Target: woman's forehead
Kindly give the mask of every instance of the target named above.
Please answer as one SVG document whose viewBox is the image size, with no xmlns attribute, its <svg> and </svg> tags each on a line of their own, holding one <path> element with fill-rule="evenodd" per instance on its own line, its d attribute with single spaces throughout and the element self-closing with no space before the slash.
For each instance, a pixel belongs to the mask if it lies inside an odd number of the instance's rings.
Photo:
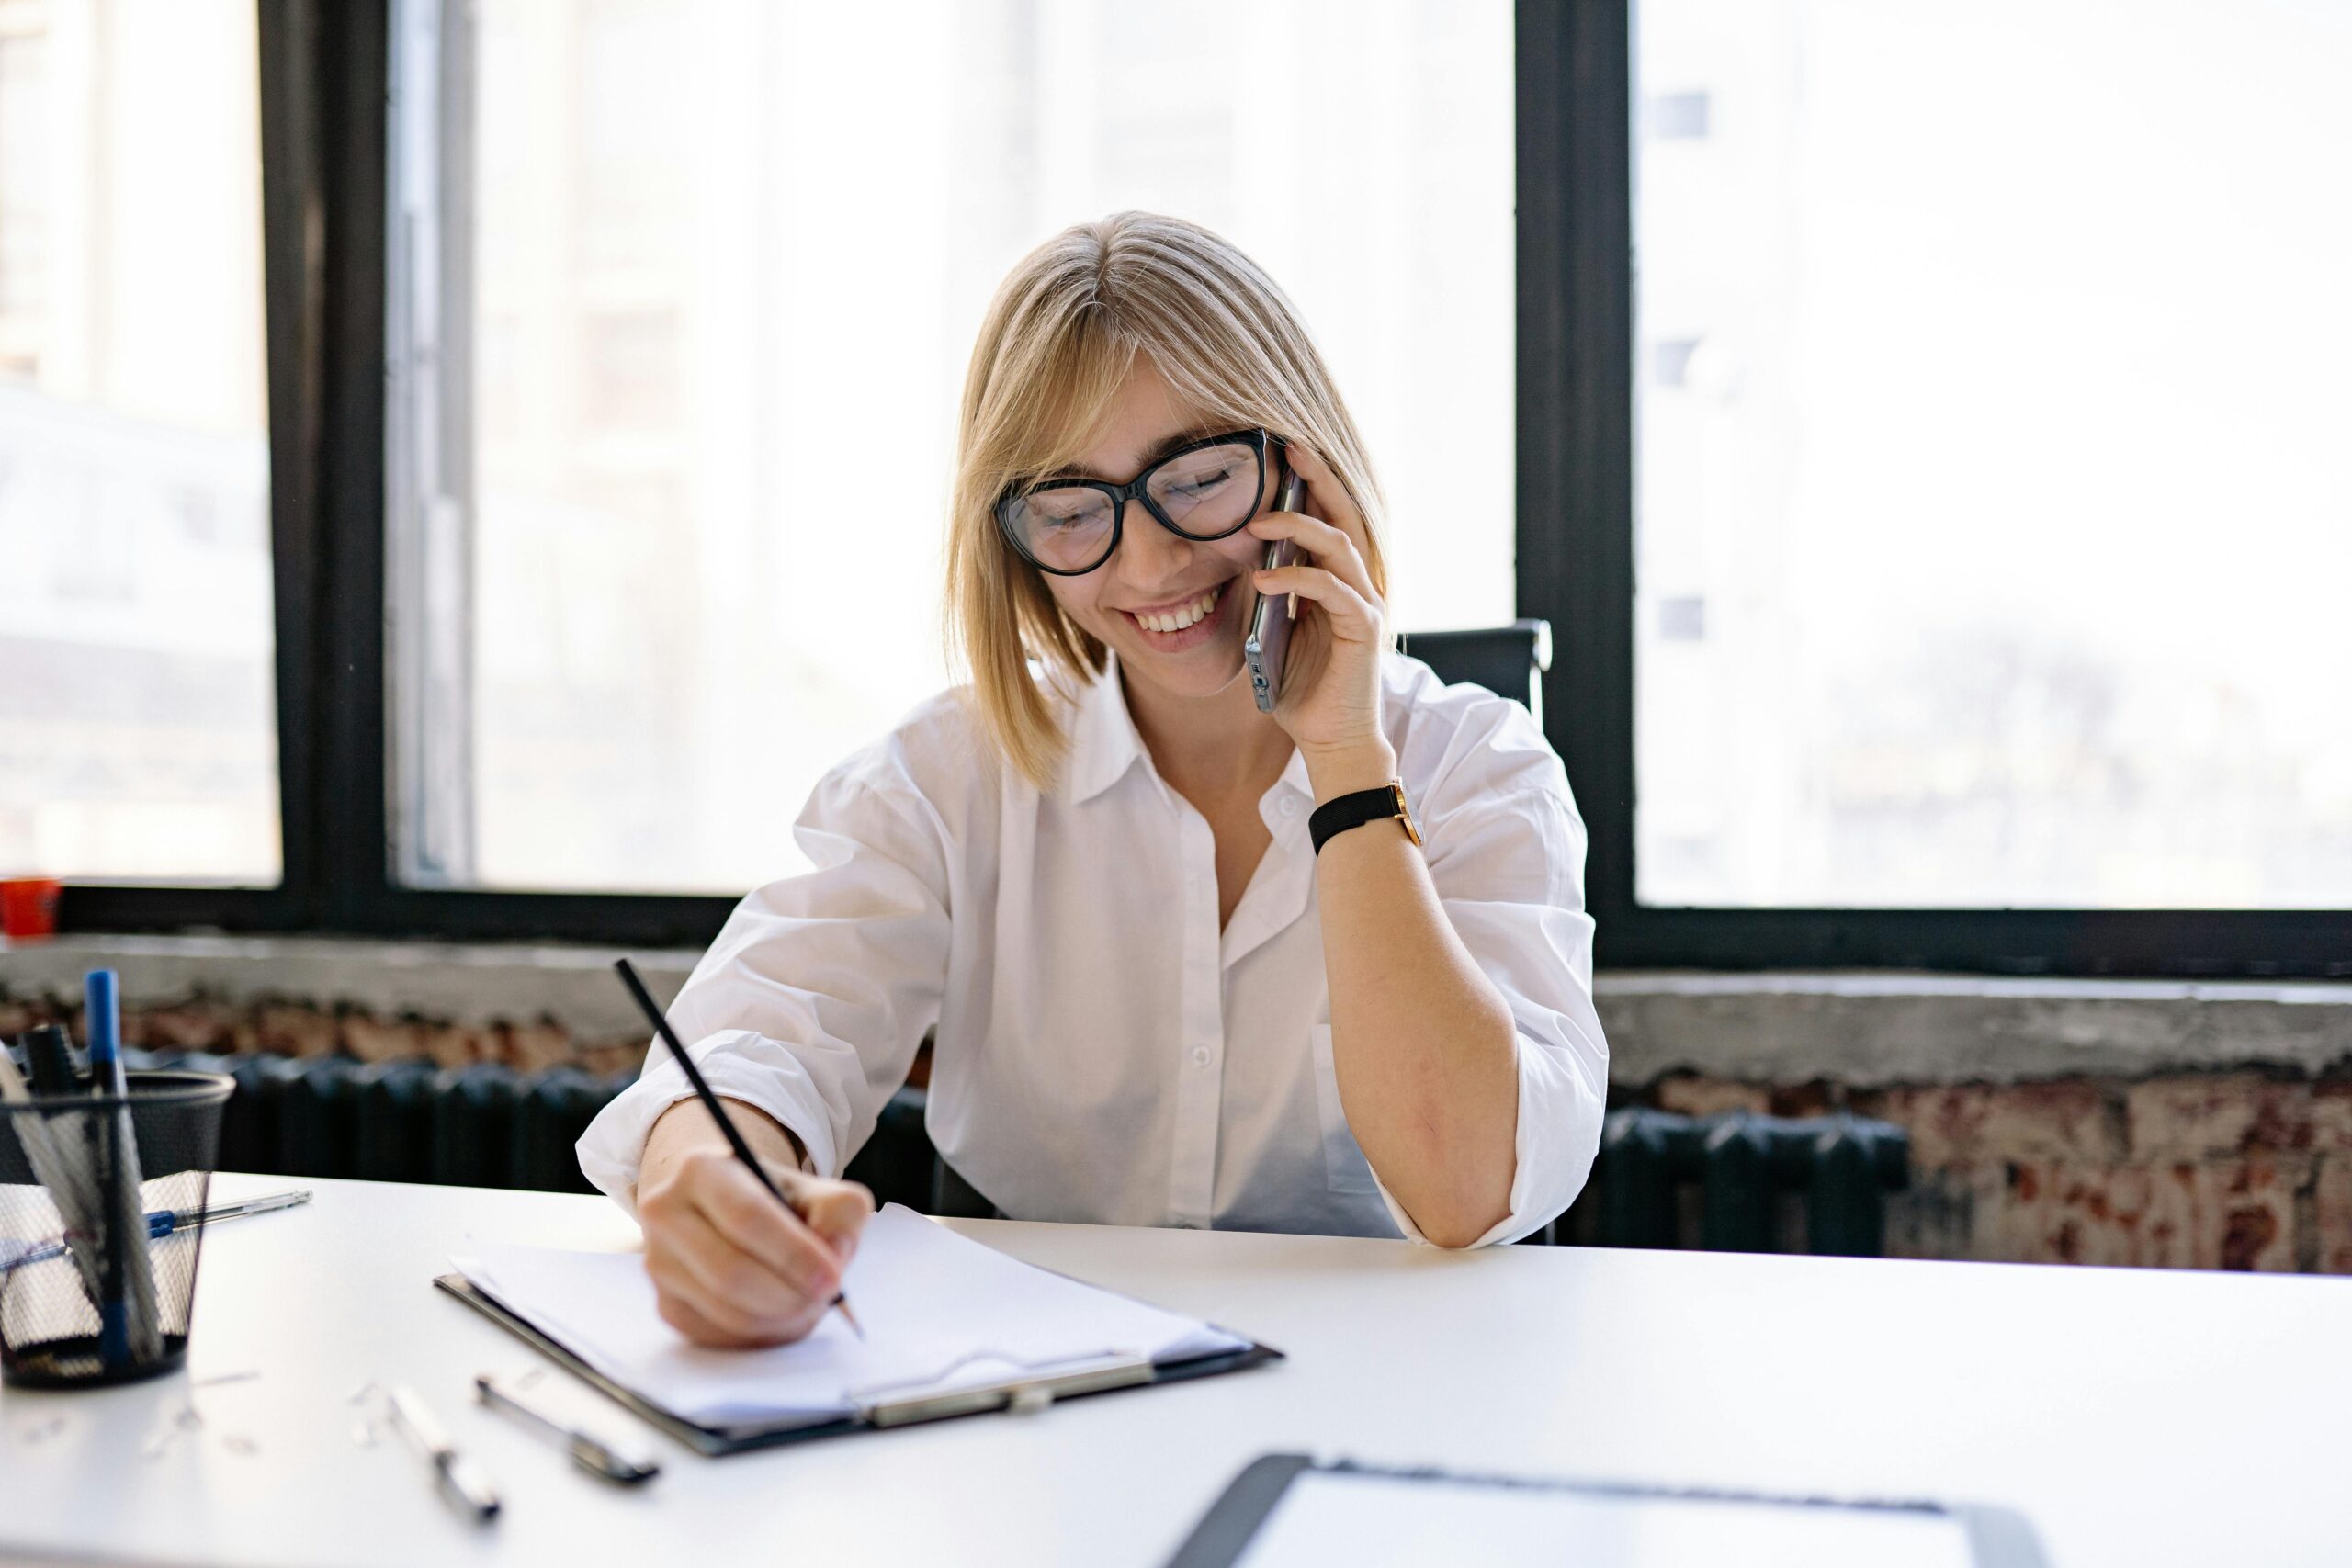
<svg viewBox="0 0 2352 1568">
<path fill-rule="evenodd" d="M 1139 355 L 1103 412 L 1085 446 L 1069 466 L 1071 472 L 1123 482 L 1170 450 L 1204 434 L 1217 433 L 1214 422 L 1173 389 L 1148 355 Z"/>
</svg>

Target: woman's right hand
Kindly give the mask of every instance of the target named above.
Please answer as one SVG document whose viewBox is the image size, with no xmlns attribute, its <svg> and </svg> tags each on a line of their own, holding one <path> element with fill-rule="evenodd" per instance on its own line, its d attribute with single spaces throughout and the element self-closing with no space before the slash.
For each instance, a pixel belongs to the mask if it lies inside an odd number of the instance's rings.
<svg viewBox="0 0 2352 1568">
<path fill-rule="evenodd" d="M 721 1131 L 696 1100 L 676 1103 L 654 1123 L 641 1166 L 636 1203 L 645 1239 L 647 1267 L 663 1319 L 697 1345 L 730 1349 L 766 1347 L 799 1339 L 813 1330 L 841 1291 L 841 1275 L 874 1208 L 872 1195 L 862 1184 L 813 1178 L 799 1170 L 791 1134 L 755 1108 L 730 1100 L 729 1114 L 798 1213 L 786 1211 L 735 1158 Z"/>
</svg>

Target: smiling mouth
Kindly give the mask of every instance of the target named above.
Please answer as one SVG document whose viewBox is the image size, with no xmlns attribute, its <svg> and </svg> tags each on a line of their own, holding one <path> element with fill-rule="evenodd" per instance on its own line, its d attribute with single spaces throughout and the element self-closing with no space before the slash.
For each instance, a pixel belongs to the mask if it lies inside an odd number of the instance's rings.
<svg viewBox="0 0 2352 1568">
<path fill-rule="evenodd" d="M 1234 580 L 1228 580 L 1213 586 L 1175 607 L 1149 612 L 1122 611 L 1146 630 L 1166 634 L 1182 631 L 1197 624 L 1215 611 L 1223 594 Z"/>
</svg>

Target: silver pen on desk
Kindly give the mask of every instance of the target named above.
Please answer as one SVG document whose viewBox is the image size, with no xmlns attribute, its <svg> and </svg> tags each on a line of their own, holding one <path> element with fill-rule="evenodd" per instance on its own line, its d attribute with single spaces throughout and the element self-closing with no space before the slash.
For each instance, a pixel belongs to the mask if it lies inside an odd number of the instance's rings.
<svg viewBox="0 0 2352 1568">
<path fill-rule="evenodd" d="M 158 1242 L 178 1232 L 236 1218 L 275 1212 L 309 1202 L 313 1193 L 301 1189 L 230 1203 L 193 1209 L 149 1211 L 144 1216 L 148 1239 Z M 68 1256 L 68 1245 L 61 1240 L 28 1246 L 12 1253 L 9 1243 L 0 1239 L 0 1280 L 10 1270 Z"/>
<path fill-rule="evenodd" d="M 503 1385 L 488 1374 L 478 1374 L 474 1384 L 481 1404 L 518 1416 L 536 1430 L 561 1441 L 577 1465 L 595 1475 L 619 1484 L 638 1484 L 660 1473 L 660 1464 L 650 1453 L 599 1435 L 548 1411 L 517 1389 Z"/>
<path fill-rule="evenodd" d="M 172 1212 L 175 1225 L 207 1224 L 225 1220 L 272 1212 L 306 1203 L 311 1200 L 312 1192 L 308 1190 L 297 1190 L 221 1204 L 208 1205 L 198 1210 Z M 150 1214 L 151 1228 L 155 1216 Z"/>
<path fill-rule="evenodd" d="M 390 1421 L 435 1469 L 437 1487 L 446 1499 L 478 1523 L 488 1521 L 499 1512 L 501 1502 L 487 1475 L 475 1464 L 458 1452 L 439 1425 L 413 1391 L 403 1385 L 392 1385 L 386 1393 Z"/>
</svg>

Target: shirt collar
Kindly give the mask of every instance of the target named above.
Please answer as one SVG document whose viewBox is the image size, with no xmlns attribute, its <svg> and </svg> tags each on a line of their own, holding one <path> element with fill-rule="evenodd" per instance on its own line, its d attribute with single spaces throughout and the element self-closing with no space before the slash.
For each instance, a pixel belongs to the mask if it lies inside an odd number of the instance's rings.
<svg viewBox="0 0 2352 1568">
<path fill-rule="evenodd" d="M 1066 765 L 1067 791 L 1072 803 L 1083 803 L 1116 783 L 1147 752 L 1125 702 L 1115 656 L 1106 652 L 1103 671 L 1077 694 L 1070 732 L 1071 748 Z"/>
<path fill-rule="evenodd" d="M 1064 769 L 1068 796 L 1073 804 L 1083 803 L 1108 789 L 1139 761 L 1148 761 L 1148 753 L 1125 703 L 1115 656 L 1106 652 L 1104 671 L 1077 694 L 1070 730 L 1071 749 Z M 1286 790 L 1305 798 L 1313 794 L 1303 752 L 1295 750 L 1268 798 Z"/>
</svg>

